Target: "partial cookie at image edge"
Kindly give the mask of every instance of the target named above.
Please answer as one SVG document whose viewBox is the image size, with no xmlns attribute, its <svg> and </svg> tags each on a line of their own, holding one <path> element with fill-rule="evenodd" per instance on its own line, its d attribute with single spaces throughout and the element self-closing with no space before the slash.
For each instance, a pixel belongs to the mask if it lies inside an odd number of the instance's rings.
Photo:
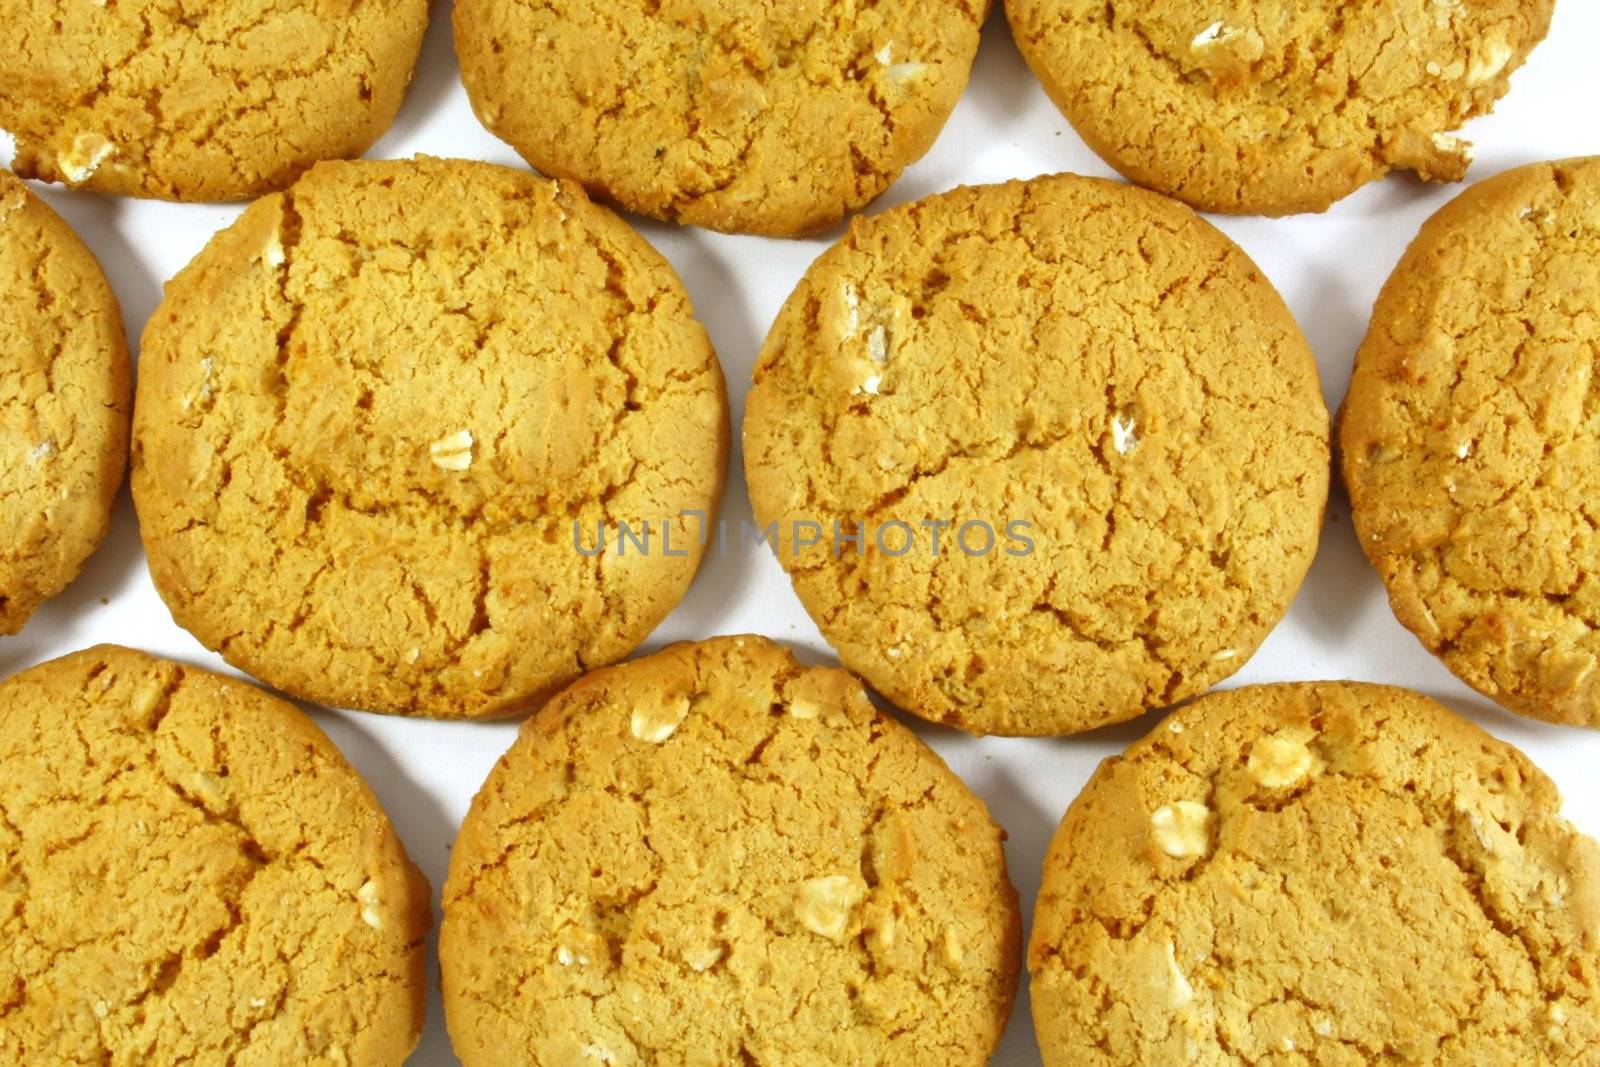
<svg viewBox="0 0 1600 1067">
<path fill-rule="evenodd" d="M 186 202 L 240 202 L 286 187 L 319 160 L 360 157 L 391 127 L 411 82 L 428 23 L 428 0 L 377 0 L 341 5 L 296 4 L 284 6 L 241 0 L 189 12 L 154 4 L 72 3 L 65 0 L 0 0 L 0 21 L 18 35 L 0 61 L 0 125 L 16 137 L 15 169 L 24 177 L 112 195 Z"/>
<path fill-rule="evenodd" d="M 744 636 L 677 644 L 650 656 L 588 674 L 528 719 L 477 795 L 452 854 L 440 948 L 447 1019 L 457 1053 L 469 1067 L 564 1064 L 585 1056 L 623 1067 L 686 1057 L 716 1061 L 889 1064 L 928 1054 L 951 1067 L 986 1065 L 1001 1037 L 1015 991 L 1022 933 L 1017 897 L 1005 872 L 1003 834 L 982 803 L 913 733 L 872 707 L 858 681 L 840 669 L 802 667 L 787 649 L 764 637 Z"/>
<path fill-rule="evenodd" d="M 243 682 L 125 648 L 105 644 L 24 670 L 0 685 L 0 924 L 9 951 L 0 964 L 0 1058 L 12 1062 L 229 1062 L 252 1051 L 266 1062 L 313 1061 L 364 1067 L 399 1067 L 418 1043 L 425 1010 L 425 935 L 431 923 L 430 892 L 370 787 L 317 725 L 293 706 Z"/>
<path fill-rule="evenodd" d="M 1209 212 L 1277 216 L 1323 211 L 1371 181 L 1405 169 L 1428 181 L 1460 181 L 1473 160 L 1473 146 L 1454 132 L 1468 120 L 1488 113 L 1509 88 L 1509 79 L 1548 32 L 1555 0 L 1499 0 L 1495 11 L 1410 0 L 1348 15 L 1339 4 L 1302 5 L 1279 12 L 1283 19 L 1305 16 L 1298 26 L 1270 26 L 1267 7 L 1247 4 L 1233 20 L 1177 4 L 1105 5 L 1089 0 L 1010 0 L 1006 13 L 1019 48 L 1054 103 L 1095 153 L 1130 180 Z M 1479 20 L 1457 28 L 1457 16 Z"/>
<path fill-rule="evenodd" d="M 6 244 L 0 251 L 0 361 L 0 445 L 6 453 L 0 476 L 0 533 L 0 634 L 16 634 L 40 605 L 63 590 L 78 574 L 109 531 L 112 509 L 127 464 L 131 394 L 131 370 L 120 305 L 93 253 L 54 210 L 11 174 L 0 170 L 0 229 Z"/>
<path fill-rule="evenodd" d="M 863 5 L 777 5 L 741 0 L 713 13 L 654 5 L 622 13 L 592 0 L 563 0 L 537 12 L 504 0 L 460 0 L 453 13 L 454 37 L 465 84 L 479 121 L 541 172 L 582 182 L 592 195 L 649 217 L 731 233 L 794 237 L 825 230 L 878 197 L 932 146 L 967 84 L 990 0 L 920 5 L 903 0 Z M 820 17 L 825 11 L 839 17 L 831 26 Z"/>
<path fill-rule="evenodd" d="M 1419 693 L 1366 683 L 1328 682 L 1257 686 L 1208 695 L 1169 716 L 1123 754 L 1106 760 L 1067 811 L 1046 858 L 1029 953 L 1034 1019 L 1046 1067 L 1114 1067 L 1133 1062 L 1257 1062 L 1287 1055 L 1352 1066 L 1389 1056 L 1405 1062 L 1588 1063 L 1600 1053 L 1600 847 L 1562 820 L 1556 788 L 1521 753 Z"/>
<path fill-rule="evenodd" d="M 1590 504 L 1597 487 L 1587 479 L 1600 449 L 1591 395 L 1600 325 L 1600 156 L 1515 167 L 1467 189 L 1425 222 L 1379 294 L 1339 417 L 1340 463 L 1361 548 L 1381 576 L 1397 618 L 1465 683 L 1512 711 L 1553 722 L 1592 725 L 1600 721 L 1600 646 L 1592 634 L 1600 613 L 1591 591 L 1600 553 Z"/>
</svg>

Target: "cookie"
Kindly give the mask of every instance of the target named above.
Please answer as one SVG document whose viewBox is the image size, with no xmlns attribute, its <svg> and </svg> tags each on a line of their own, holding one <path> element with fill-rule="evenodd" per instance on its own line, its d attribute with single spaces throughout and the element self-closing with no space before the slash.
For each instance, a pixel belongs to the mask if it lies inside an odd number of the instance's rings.
<svg viewBox="0 0 1600 1067">
<path fill-rule="evenodd" d="M 445 717 L 488 717 L 526 710 L 592 667 L 623 658 L 655 627 L 686 591 L 704 550 L 698 535 L 721 496 L 728 443 L 726 399 L 717 359 L 671 266 L 615 215 L 590 203 L 578 187 L 487 164 L 422 159 L 408 162 L 321 164 L 288 191 L 257 200 L 171 283 L 144 334 L 134 430 L 133 489 L 154 582 L 179 623 L 237 666 L 277 687 L 322 704 Z"/>
<path fill-rule="evenodd" d="M 424 1011 L 424 935 L 430 922 L 429 892 L 371 791 L 323 733 L 297 709 L 246 684 L 119 647 L 101 646 L 31 669 L 0 686 L 0 1000 L 0 1062 L 19 1064 L 240 1064 L 399 1065 L 417 1043 Z"/>
<path fill-rule="evenodd" d="M 980 802 L 921 740 L 870 705 L 860 684 L 843 670 L 803 667 L 785 649 L 761 637 L 736 637 L 679 645 L 633 663 L 592 673 L 556 698 L 527 723 L 474 802 L 452 854 L 440 950 L 447 1023 L 465 1067 L 680 1064 L 889 1065 L 917 1063 L 975 1067 L 989 1063 L 1013 1002 L 1020 946 L 1018 901 L 1006 875 L 1001 832 Z"/>
<path fill-rule="evenodd" d="M 1009 0 L 1006 9 L 1017 45 L 1050 96 L 1093 150 L 1129 179 L 1210 212 L 1275 215 L 1321 211 L 1368 183 L 1398 169 L 1434 181 L 1459 181 L 1472 161 L 1472 146 L 1451 131 L 1488 112 L 1509 87 L 1509 79 L 1548 32 L 1555 0 L 1402 0 L 1354 5 L 1338 0 L 1293 3 L 1233 0 L 1213 8 L 1161 0 L 1139 3 L 1092 0 Z"/>
<path fill-rule="evenodd" d="M 744 428 L 746 470 L 759 534 L 773 541 L 801 599 L 845 664 L 905 710 L 974 732 L 1065 734 L 1120 720 L 1198 693 L 1242 666 L 1289 605 L 1317 548 L 1329 477 L 1327 417 L 1312 356 L 1282 300 L 1240 249 L 1185 207 L 1149 192 L 1102 180 L 1062 176 L 956 191 L 853 223 L 847 237 L 817 260 L 781 312 L 756 367 Z"/>
<path fill-rule="evenodd" d="M 1047 855 L 1029 951 L 1033 1013 L 1045 1067 L 1111 1067 L 1126 1064 L 1586 1064 L 1600 1061 L 1600 849 L 1558 817 L 1557 789 L 1522 754 L 1415 692 L 1354 682 L 1254 687 L 1208 696 L 1179 711 L 1122 756 L 1105 761 L 1067 813 Z"/>
<path fill-rule="evenodd" d="M 1360 544 L 1382 577 L 1398 619 L 1467 683 L 1511 710 L 1557 722 L 1600 726 L 1600 408 L 1594 381 L 1600 362 L 1600 162 L 1600 157 L 1529 166 L 1503 174 L 1469 189 L 1428 221 L 1381 292 L 1340 418 L 1341 461 Z"/>
<path fill-rule="evenodd" d="M 130 396 L 129 360 L 118 303 L 94 256 L 56 213 L 11 175 L 0 170 L 0 458 L 0 634 L 16 634 L 40 604 L 66 586 L 105 537 L 127 458 Z"/>
<path fill-rule="evenodd" d="M 16 137 L 15 169 L 24 177 L 60 182 L 113 194 L 187 201 L 241 200 L 283 188 L 318 160 L 361 156 L 390 125 L 400 106 L 419 53 L 428 17 L 428 0 L 244 0 L 188 5 L 139 0 L 0 0 L 0 23 L 10 31 L 0 59 L 0 126 Z"/>
<path fill-rule="evenodd" d="M 455 45 L 473 108 L 485 126 L 545 174 L 581 180 L 592 193 L 651 217 L 733 232 L 791 236 L 826 228 L 877 197 L 930 148 L 966 85 L 989 0 L 880 0 L 871 4 L 737 0 L 714 4 L 650 0 L 557 0 L 532 6 L 509 0 L 458 0 L 454 14 Z"/>
</svg>

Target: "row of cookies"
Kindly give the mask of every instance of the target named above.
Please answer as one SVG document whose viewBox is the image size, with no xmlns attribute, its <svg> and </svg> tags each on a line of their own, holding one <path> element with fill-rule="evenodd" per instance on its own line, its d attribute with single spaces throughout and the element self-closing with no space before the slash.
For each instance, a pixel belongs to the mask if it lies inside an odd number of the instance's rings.
<svg viewBox="0 0 1600 1067">
<path fill-rule="evenodd" d="M 989 6 L 987 0 L 871 3 L 627 3 L 569 0 L 533 5 L 496 0 L 460 0 L 453 15 L 462 76 L 479 119 L 546 175 L 580 180 L 589 191 L 641 214 L 736 232 L 791 236 L 826 228 L 873 200 L 930 147 L 965 88 Z M 1550 26 L 1554 0 L 1411 1 L 1350 9 L 1331 0 L 1291 6 L 1232 4 L 1221 18 L 1180 3 L 1105 4 L 1097 0 L 1011 0 L 1006 9 L 1019 47 L 1057 104 L 1095 150 L 1130 179 L 1207 210 L 1275 214 L 1319 210 L 1394 168 L 1445 181 L 1464 177 L 1471 147 L 1449 131 L 1489 110 Z M 5 0 L 0 15 L 21 42 L 0 57 L 0 125 L 18 138 L 18 173 L 113 193 L 190 200 L 244 199 L 284 188 L 317 161 L 360 156 L 395 119 L 428 25 L 426 0 L 379 0 L 358 4 L 230 2 L 194 15 L 152 4 Z"/>
<path fill-rule="evenodd" d="M 478 793 L 453 849 L 439 950 L 448 1030 L 466 1067 L 676 1063 L 982 1067 L 999 1045 L 1017 989 L 1022 929 L 999 828 L 978 798 L 910 731 L 870 704 L 861 683 L 842 670 L 803 667 L 782 647 L 755 636 L 685 645 L 585 676 L 530 718 Z M 1066 814 L 1046 859 L 1028 955 L 1036 1035 L 1047 1067 L 1144 1063 L 1588 1063 L 1600 1049 L 1600 848 L 1559 819 L 1555 787 L 1520 754 L 1423 696 L 1380 686 L 1332 682 L 1245 688 L 1192 702 L 1098 771 Z M 245 683 L 107 645 L 36 667 L 0 686 L 0 1060 L 10 1063 L 304 1063 L 386 1067 L 404 1061 L 422 1029 L 428 890 L 369 788 L 304 714 Z"/>
<path fill-rule="evenodd" d="M 321 165 L 289 190 L 257 200 L 176 278 L 145 330 L 132 448 L 133 489 L 154 582 L 181 625 L 246 672 L 309 701 L 382 712 L 472 719 L 516 714 L 636 647 L 682 597 L 710 544 L 728 453 L 728 412 L 719 364 L 672 268 L 624 223 L 571 186 L 492 165 L 427 160 Z M 1286 611 L 1316 551 L 1329 484 L 1329 424 L 1312 355 L 1282 300 L 1240 249 L 1183 205 L 1131 186 L 1067 176 L 958 190 L 859 222 L 809 270 L 776 321 L 756 369 L 743 432 L 754 514 L 840 660 L 904 710 L 974 732 L 1044 735 L 1076 732 L 1185 700 L 1237 671 Z M 1600 334 L 1600 161 L 1580 160 L 1516 170 L 1472 189 L 1427 224 L 1380 300 L 1345 409 L 1343 461 L 1357 526 L 1406 623 L 1471 684 L 1517 711 L 1563 722 L 1597 721 L 1595 450 L 1594 346 Z M 87 252 L 19 182 L 7 180 L 6 315 L 17 316 L 5 406 L 11 527 L 0 604 L 8 630 L 66 582 L 104 531 L 123 462 L 128 375 L 114 301 Z"/>
</svg>

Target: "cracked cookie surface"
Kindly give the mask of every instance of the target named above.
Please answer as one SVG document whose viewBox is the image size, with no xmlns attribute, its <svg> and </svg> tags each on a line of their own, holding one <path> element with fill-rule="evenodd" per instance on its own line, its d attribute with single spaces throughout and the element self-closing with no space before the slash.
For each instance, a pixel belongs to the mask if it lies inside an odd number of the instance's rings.
<svg viewBox="0 0 1600 1067">
<path fill-rule="evenodd" d="M 824 229 L 878 196 L 932 144 L 967 83 L 989 0 L 624 0 L 459 0 L 455 8 L 455 36 L 463 77 L 480 120 L 544 173 L 583 181 L 589 189 L 641 214 L 720 230 L 788 236 Z"/>
<path fill-rule="evenodd" d="M 1427 221 L 1380 295 L 1340 418 L 1342 468 L 1361 545 L 1383 578 L 1397 616 L 1464 681 L 1512 710 L 1559 723 L 1600 724 L 1600 383 L 1600 157 L 1521 167 L 1474 186 Z"/>
<path fill-rule="evenodd" d="M 57 1065 L 232 1064 L 399 1065 L 417 1043 L 424 1011 L 424 936 L 430 921 L 428 891 L 373 794 L 323 733 L 297 709 L 244 683 L 125 649 L 104 645 L 31 669 L 0 686 L 0 1026 L 0 1063 Z"/>
<path fill-rule="evenodd" d="M 757 366 L 744 425 L 746 474 L 759 523 L 775 525 L 779 554 L 803 602 L 843 662 L 903 709 L 968 730 L 1012 734 L 1063 734 L 1120 720 L 1200 692 L 1242 666 L 1289 605 L 1317 547 L 1329 479 L 1327 415 L 1311 353 L 1282 300 L 1239 248 L 1181 204 L 1120 183 L 1063 176 L 955 191 L 853 223 L 847 238 L 816 261 L 780 314 Z M 866 552 L 832 538 L 833 527 L 866 534 Z M 1012 523 L 1026 523 L 1033 550 L 1005 536 Z"/>
<path fill-rule="evenodd" d="M 1091 148 L 1128 178 L 1208 211 L 1274 215 L 1318 211 L 1393 170 L 1411 170 L 1428 180 L 1459 181 L 1471 163 L 1471 146 L 1451 132 L 1470 119 L 1487 113 L 1509 87 L 1509 78 L 1548 32 L 1555 0 L 1224 0 L 1211 6 L 1138 0 L 1008 0 L 1007 12 L 1018 46 L 1048 92 Z"/>
<path fill-rule="evenodd" d="M 0 0 L 0 24 L 8 29 L 7 47 L 0 54 L 0 125 L 17 137 L 16 169 L 26 177 L 63 182 L 107 193 L 190 201 L 240 200 L 285 187 L 317 160 L 361 156 L 388 127 L 399 108 L 419 53 L 428 15 L 428 0 L 229 0 L 219 3 L 165 0 Z"/>
<path fill-rule="evenodd" d="M 1000 1038 L 1015 992 L 1021 933 L 1017 897 L 1007 878 L 1000 831 L 982 804 L 916 735 L 871 706 L 859 682 L 842 670 L 802 667 L 787 650 L 761 637 L 730 637 L 684 646 L 586 676 L 531 718 L 476 797 L 453 852 L 440 949 L 447 1017 L 455 1048 L 467 1067 L 732 1063 L 792 1067 L 937 1063 L 944 1067 L 986 1065 Z"/>
<path fill-rule="evenodd" d="M 726 472 L 727 416 L 720 366 L 672 268 L 615 215 L 590 203 L 578 187 L 491 165 L 423 159 L 404 163 L 323 163 L 288 191 L 255 202 L 175 279 L 145 332 L 135 416 L 133 487 L 154 580 L 177 621 L 234 664 L 278 687 L 324 704 L 447 717 L 483 717 L 523 711 L 591 667 L 621 659 L 669 612 L 688 587 L 703 551 L 684 509 L 714 512 Z M 621 522 L 654 531 L 651 551 L 618 551 L 612 535 Z M 675 541 L 666 552 L 659 525 L 671 520 Z M 605 526 L 608 550 L 592 553 Z"/>
<path fill-rule="evenodd" d="M 12 175 L 0 171 L 0 635 L 17 633 L 37 607 L 72 580 L 109 530 L 113 503 L 126 465 L 130 400 L 129 361 L 119 305 L 97 261 L 65 222 Z"/>
<path fill-rule="evenodd" d="M 1253 687 L 1204 697 L 1170 717 L 1124 755 L 1107 760 L 1069 809 L 1046 859 L 1029 956 L 1034 1017 L 1046 1067 L 1094 1067 L 1138 1063 L 1365 1065 L 1378 1062 L 1504 1065 L 1594 1063 L 1600 1054 L 1600 849 L 1558 817 L 1557 789 L 1522 754 L 1418 693 L 1353 682 Z"/>
</svg>

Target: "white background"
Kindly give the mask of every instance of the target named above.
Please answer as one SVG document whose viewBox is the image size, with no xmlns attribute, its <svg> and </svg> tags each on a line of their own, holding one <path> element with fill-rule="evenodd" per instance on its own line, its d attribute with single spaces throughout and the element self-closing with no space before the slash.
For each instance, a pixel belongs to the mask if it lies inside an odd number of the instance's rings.
<svg viewBox="0 0 1600 1067">
<path fill-rule="evenodd" d="M 1600 791 L 1592 769 L 1600 759 L 1600 734 L 1546 725 L 1502 712 L 1458 682 L 1393 619 L 1380 584 L 1359 552 L 1341 494 L 1336 490 L 1319 555 L 1287 618 L 1229 685 L 1305 679 L 1361 679 L 1406 685 L 1435 696 L 1525 751 L 1562 787 L 1568 816 L 1589 833 L 1600 834 Z M 1376 293 L 1419 224 L 1456 191 L 1397 176 L 1364 189 L 1319 217 L 1214 220 L 1252 255 L 1287 298 L 1317 355 L 1330 410 L 1339 402 Z M 951 187 L 1063 171 L 1112 176 L 1054 109 L 1019 56 L 998 9 L 987 26 L 969 89 L 933 151 L 870 209 L 874 212 Z M 445 878 L 451 841 L 478 785 L 514 736 L 515 724 L 449 724 L 309 709 L 372 784 L 437 893 Z M 1044 850 L 1060 815 L 1098 763 L 1153 727 L 1153 714 L 1133 723 L 1061 740 L 973 739 L 948 730 L 917 727 L 1008 828 L 1010 873 L 1030 910 Z M 1535 160 L 1600 153 L 1600 69 L 1593 49 L 1600 40 L 1600 3 L 1562 0 L 1549 38 L 1533 55 L 1494 115 L 1466 127 L 1478 151 L 1471 181 Z M 808 264 L 843 230 L 799 242 L 728 236 L 641 222 L 644 233 L 678 267 L 727 372 L 736 428 L 755 356 L 770 322 Z M 93 643 L 117 641 L 220 670 L 230 669 L 173 623 L 150 582 L 125 492 L 108 542 L 70 589 L 42 609 L 20 637 L 0 640 L 0 676 Z M 98 253 L 121 299 L 130 335 L 134 340 L 161 296 L 161 288 L 239 208 L 126 201 L 37 187 Z M 740 544 L 727 558 L 709 559 L 686 600 L 646 646 L 724 633 L 757 631 L 788 642 L 810 661 L 831 657 L 768 550 Z M 482 129 L 467 105 L 451 47 L 448 3 L 437 5 L 416 80 L 395 126 L 371 153 L 374 157 L 457 156 L 521 165 L 514 153 Z M 1025 983 L 996 1065 L 1037 1065 Z M 442 1023 L 434 965 L 427 1031 L 413 1065 L 455 1064 Z M 722 513 L 734 524 L 750 515 L 737 452 Z M 10 163 L 10 146 L 0 134 L 0 162 Z"/>
</svg>

